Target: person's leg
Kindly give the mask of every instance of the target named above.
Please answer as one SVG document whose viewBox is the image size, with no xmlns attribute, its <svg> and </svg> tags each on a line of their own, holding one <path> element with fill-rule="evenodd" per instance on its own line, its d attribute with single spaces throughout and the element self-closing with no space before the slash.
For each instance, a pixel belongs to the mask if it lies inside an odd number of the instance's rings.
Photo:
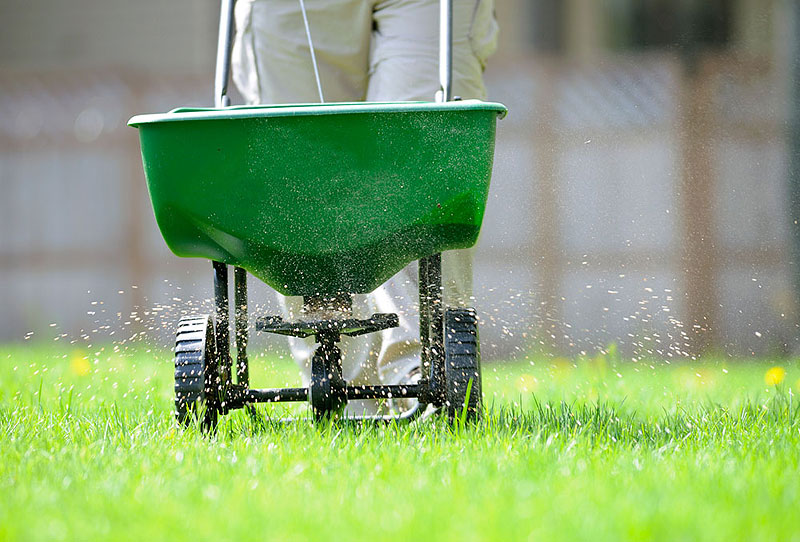
<svg viewBox="0 0 800 542">
<path fill-rule="evenodd" d="M 249 104 L 318 102 L 319 98 L 299 0 L 239 0 L 236 5 L 236 35 L 232 57 L 234 82 Z M 366 92 L 370 37 L 372 30 L 372 2 L 361 0 L 305 0 L 310 29 L 320 72 L 323 95 L 327 102 L 364 100 Z M 343 337 L 339 345 L 343 355 L 343 377 L 351 384 L 372 384 L 378 380 L 375 366 L 380 339 L 376 334 L 355 338 Z M 310 381 L 310 362 L 315 346 L 313 338 L 301 339 L 289 338 L 289 344 L 293 357 L 301 368 L 305 385 Z M 285 317 L 289 321 L 302 318 L 302 298 L 277 295 Z M 367 318 L 377 310 L 368 296 L 355 296 L 353 314 L 360 318 Z M 348 406 L 348 414 L 375 413 L 375 403 L 354 402 Z"/>
<path fill-rule="evenodd" d="M 432 101 L 439 86 L 439 0 L 385 0 L 377 2 L 374 14 L 375 21 L 370 58 L 370 77 L 367 92 L 367 101 Z M 401 328 L 383 331 L 378 364 L 379 375 L 384 383 L 397 383 L 419 364 L 418 306 L 416 300 L 418 292 L 416 263 L 404 269 L 370 296 L 382 312 L 397 312 L 400 316 Z M 496 47 L 497 29 L 491 0 L 454 0 L 453 49 L 453 94 L 466 99 L 485 99 L 486 93 L 482 76 L 486 60 Z M 472 306 L 472 249 L 447 251 L 443 255 L 443 281 L 445 302 L 450 306 Z"/>
<path fill-rule="evenodd" d="M 248 103 L 257 104 L 318 102 L 319 98 L 299 0 L 237 0 L 235 10 L 236 33 L 232 56 L 234 82 Z M 366 91 L 369 47 L 372 24 L 372 2 L 361 0 L 304 0 L 320 75 L 324 98 L 327 102 L 364 100 Z"/>
<path fill-rule="evenodd" d="M 339 101 L 432 100 L 438 86 L 438 0 L 408 1 L 306 0 L 312 35 L 321 72 L 323 92 L 327 101 Z M 249 103 L 315 102 L 318 98 L 298 0 L 238 0 L 236 12 L 237 33 L 233 57 L 234 81 Z M 416 264 L 411 264 L 372 294 L 357 297 L 353 311 L 360 317 L 367 317 L 373 312 L 394 312 L 400 316 L 400 327 L 354 339 L 342 338 L 345 378 L 354 383 L 374 383 L 377 375 L 383 383 L 396 383 L 406 378 L 419 361 Z M 483 98 L 482 68 L 496 41 L 496 29 L 490 0 L 455 0 L 454 93 L 465 98 Z M 471 304 L 471 251 L 454 251 L 444 255 L 444 285 L 448 303 L 462 306 Z M 314 346 L 307 341 L 292 340 L 293 354 L 308 378 L 307 364 Z M 300 298 L 287 298 L 283 300 L 287 317 L 299 315 Z M 371 53 L 367 54 L 371 34 Z M 366 407 L 373 411 L 374 401 Z M 369 83 L 365 74 L 369 66 Z M 373 33 L 373 3 L 375 28 Z"/>
<path fill-rule="evenodd" d="M 375 23 L 370 56 L 370 77 L 367 92 L 367 101 L 432 101 L 439 88 L 439 0 L 383 0 L 376 3 L 374 14 Z M 486 99 L 486 92 L 482 76 L 486 61 L 496 48 L 498 30 L 493 13 L 493 0 L 453 0 L 453 94 L 464 99 Z"/>
</svg>

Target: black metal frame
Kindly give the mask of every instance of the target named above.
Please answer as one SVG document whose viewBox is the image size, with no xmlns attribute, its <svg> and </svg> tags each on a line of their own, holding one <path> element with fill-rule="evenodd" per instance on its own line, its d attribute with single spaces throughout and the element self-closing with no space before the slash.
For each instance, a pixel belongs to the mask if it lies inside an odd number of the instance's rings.
<svg viewBox="0 0 800 542">
<path fill-rule="evenodd" d="M 328 320 L 317 327 L 283 322 L 278 318 L 259 322 L 258 330 L 297 336 L 301 330 L 315 336 L 320 345 L 312 358 L 312 379 L 310 388 L 291 388 L 258 390 L 249 388 L 247 285 L 247 272 L 242 268 L 234 267 L 234 330 L 237 350 L 236 361 L 236 383 L 233 382 L 232 360 L 230 354 L 230 314 L 227 264 L 213 261 L 216 317 L 215 330 L 219 368 L 222 413 L 257 402 L 297 401 L 309 400 L 318 415 L 338 410 L 350 399 L 417 397 L 421 403 L 442 406 L 445 400 L 444 349 L 444 309 L 442 291 L 441 253 L 419 259 L 419 290 L 421 361 L 422 380 L 416 385 L 348 387 L 341 375 L 341 354 L 335 345 L 341 334 L 357 335 L 397 326 L 397 315 L 373 315 L 369 322 L 361 321 Z M 215 107 L 225 107 L 230 105 L 227 89 L 230 71 L 235 0 L 221 0 L 214 91 Z M 452 100 L 453 60 L 452 56 L 453 0 L 440 0 L 439 89 L 435 98 L 438 103 Z"/>
<path fill-rule="evenodd" d="M 341 352 L 336 345 L 341 335 L 356 336 L 398 326 L 399 320 L 396 314 L 375 314 L 365 320 L 351 318 L 286 322 L 276 316 L 261 318 L 256 322 L 256 329 L 260 331 L 299 337 L 314 336 L 319 344 L 312 358 L 311 382 L 309 388 L 283 388 L 251 389 L 249 384 L 247 272 L 242 268 L 234 267 L 234 326 L 236 353 L 236 371 L 232 370 L 228 265 L 213 260 L 216 350 L 219 372 L 221 395 L 220 399 L 221 413 L 259 403 L 310 401 L 316 419 L 321 419 L 341 411 L 349 400 L 407 398 L 418 398 L 422 405 L 431 404 L 438 407 L 444 404 L 444 343 L 443 326 L 444 316 L 442 288 L 441 253 L 419 260 L 419 290 L 421 361 L 421 380 L 417 384 L 349 386 L 342 376 Z M 356 417 L 355 420 L 396 420 L 411 419 L 411 414 L 399 416 Z"/>
</svg>

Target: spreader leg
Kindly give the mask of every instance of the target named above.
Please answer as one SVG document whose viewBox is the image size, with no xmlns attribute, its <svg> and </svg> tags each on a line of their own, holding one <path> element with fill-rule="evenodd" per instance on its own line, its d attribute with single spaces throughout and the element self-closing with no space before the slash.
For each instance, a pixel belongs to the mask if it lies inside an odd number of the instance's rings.
<svg viewBox="0 0 800 542">
<path fill-rule="evenodd" d="M 430 301 L 428 291 L 428 282 L 427 278 L 428 274 L 427 268 L 429 262 L 427 258 L 422 258 L 418 262 L 419 314 L 420 339 L 421 347 L 421 376 L 424 381 L 429 382 L 431 370 L 430 347 Z"/>
<path fill-rule="evenodd" d="M 229 321 L 228 266 L 221 262 L 213 261 L 215 305 L 216 333 L 216 341 L 219 366 L 219 372 L 223 389 L 231 386 L 230 334 Z"/>
<path fill-rule="evenodd" d="M 236 343 L 237 351 L 237 363 L 236 367 L 237 381 L 237 385 L 249 388 L 249 364 L 247 356 L 248 330 L 247 281 L 247 273 L 245 269 L 238 267 L 234 267 L 234 291 Z"/>
<path fill-rule="evenodd" d="M 437 406 L 443 404 L 444 379 L 443 317 L 441 254 L 435 254 L 419 261 L 420 334 L 422 350 L 422 378 L 428 382 L 430 395 L 427 399 Z"/>
</svg>

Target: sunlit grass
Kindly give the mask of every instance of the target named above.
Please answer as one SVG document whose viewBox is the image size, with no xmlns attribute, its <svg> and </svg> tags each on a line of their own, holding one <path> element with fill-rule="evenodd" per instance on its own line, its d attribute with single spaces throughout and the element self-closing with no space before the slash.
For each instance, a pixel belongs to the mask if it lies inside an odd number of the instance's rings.
<svg viewBox="0 0 800 542">
<path fill-rule="evenodd" d="M 484 366 L 484 399 L 490 411 L 477 426 L 453 427 L 439 419 L 409 426 L 279 424 L 269 421 L 287 411 L 263 409 L 259 422 L 239 410 L 225 417 L 215 438 L 205 437 L 196 429 L 178 430 L 172 420 L 172 372 L 168 352 L 59 351 L 51 348 L 19 346 L 0 349 L 0 539 L 167 539 L 171 540 L 280 539 L 524 540 L 528 539 L 793 540 L 800 536 L 796 512 L 800 499 L 800 413 L 797 400 L 800 366 L 795 362 L 712 360 L 691 363 L 623 362 L 608 357 L 574 360 L 545 358 Z M 300 381 L 296 369 L 286 360 L 264 358 L 253 362 L 252 379 L 258 385 L 295 385 Z"/>
</svg>

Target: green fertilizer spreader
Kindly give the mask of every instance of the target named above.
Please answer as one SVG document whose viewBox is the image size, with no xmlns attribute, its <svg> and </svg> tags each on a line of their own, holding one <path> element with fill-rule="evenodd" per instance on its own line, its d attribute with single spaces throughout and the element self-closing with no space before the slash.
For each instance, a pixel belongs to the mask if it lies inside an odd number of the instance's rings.
<svg viewBox="0 0 800 542">
<path fill-rule="evenodd" d="M 330 417 L 352 399 L 417 398 L 420 406 L 444 407 L 451 416 L 478 414 L 481 405 L 479 348 L 475 310 L 464 307 L 446 307 L 441 289 L 441 251 L 473 247 L 480 231 L 492 170 L 496 120 L 506 114 L 504 105 L 477 101 L 309 104 L 225 107 L 229 54 L 224 54 L 223 66 L 217 70 L 218 108 L 179 108 L 168 113 L 134 116 L 128 124 L 139 129 L 144 170 L 156 220 L 167 245 L 177 256 L 206 258 L 213 261 L 216 314 L 185 317 L 178 325 L 175 360 L 177 416 L 184 425 L 198 418 L 206 428 L 215 426 L 219 414 L 254 403 L 309 400 L 316 418 Z M 350 386 L 343 380 L 338 342 L 341 335 L 358 335 L 398 326 L 397 314 L 375 314 L 367 319 L 353 318 L 349 311 L 353 294 L 370 293 L 413 260 L 419 260 L 420 290 L 421 381 L 402 385 Z M 326 314 L 288 323 L 276 315 L 256 319 L 256 330 L 300 337 L 314 336 L 320 344 L 312 360 L 311 384 L 308 388 L 250 389 L 246 346 L 249 326 L 246 279 L 248 272 L 286 296 L 304 296 L 304 315 Z M 236 365 L 234 372 L 230 351 L 228 265 L 234 266 Z M 220 49 L 228 52 L 232 0 L 222 0 Z M 422 410 L 418 407 L 399 416 L 406 420 Z"/>
</svg>

